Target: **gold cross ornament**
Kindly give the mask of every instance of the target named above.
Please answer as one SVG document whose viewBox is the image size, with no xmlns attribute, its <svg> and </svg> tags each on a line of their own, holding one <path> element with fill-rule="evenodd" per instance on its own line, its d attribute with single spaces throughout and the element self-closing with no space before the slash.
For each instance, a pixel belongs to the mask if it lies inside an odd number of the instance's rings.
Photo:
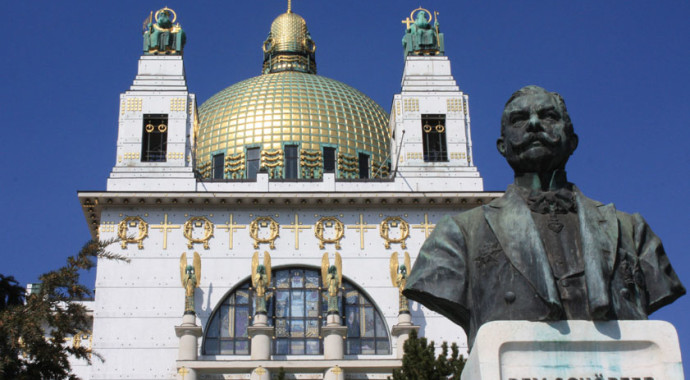
<svg viewBox="0 0 690 380">
<path fill-rule="evenodd" d="M 359 224 L 352 225 L 347 227 L 349 229 L 358 229 L 360 234 L 360 249 L 364 249 L 364 233 L 365 233 L 367 229 L 373 229 L 377 228 L 374 226 L 370 226 L 363 222 L 363 216 L 361 213 L 359 216 Z"/>
<path fill-rule="evenodd" d="M 430 224 L 428 220 L 428 215 L 426 212 L 424 215 L 424 223 L 422 224 L 417 225 L 413 225 L 412 228 L 417 229 L 423 229 L 425 233 L 425 238 L 428 238 L 429 233 L 435 226 L 434 224 Z"/>
<path fill-rule="evenodd" d="M 299 234 L 300 230 L 305 229 L 310 229 L 313 227 L 300 224 L 297 213 L 296 215 L 295 213 L 294 219 L 294 223 L 290 225 L 282 227 L 282 228 L 286 229 L 293 230 L 293 231 L 295 235 L 295 249 L 298 250 L 299 248 Z"/>
<path fill-rule="evenodd" d="M 157 225 L 151 225 L 150 227 L 154 229 L 159 229 L 162 231 L 163 235 L 163 250 L 167 249 L 167 235 L 169 231 L 170 230 L 174 229 L 178 229 L 182 226 L 178 225 L 169 224 L 168 219 L 168 213 L 164 214 L 164 220 L 161 224 Z"/>
<path fill-rule="evenodd" d="M 234 224 L 233 218 L 233 214 L 230 214 L 228 224 L 222 225 L 218 225 L 217 228 L 222 229 L 228 230 L 229 236 L 229 241 L 228 245 L 229 249 L 233 249 L 233 237 L 235 230 L 240 229 L 245 229 L 246 225 L 244 225 Z"/>
</svg>

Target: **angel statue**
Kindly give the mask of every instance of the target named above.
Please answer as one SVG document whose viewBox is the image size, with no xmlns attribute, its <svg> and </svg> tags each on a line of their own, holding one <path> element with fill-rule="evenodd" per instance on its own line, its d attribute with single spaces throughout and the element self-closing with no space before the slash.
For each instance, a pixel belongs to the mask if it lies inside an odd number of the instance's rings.
<svg viewBox="0 0 690 380">
<path fill-rule="evenodd" d="M 339 253 L 336 251 L 334 265 L 330 265 L 329 260 L 328 253 L 324 253 L 322 257 L 321 274 L 322 274 L 323 286 L 328 289 L 328 314 L 339 314 L 338 299 L 338 290 L 342 283 L 342 259 Z"/>
<path fill-rule="evenodd" d="M 180 262 L 180 276 L 182 285 L 185 290 L 185 314 L 195 314 L 194 296 L 196 287 L 198 287 L 201 276 L 201 260 L 198 253 L 194 251 L 193 265 L 187 265 L 187 259 L 186 252 L 181 255 Z"/>
<path fill-rule="evenodd" d="M 255 314 L 267 314 L 266 301 L 269 297 L 266 293 L 267 288 L 271 282 L 271 259 L 269 254 L 266 250 L 264 253 L 262 266 L 259 263 L 259 254 L 257 250 L 252 257 L 251 271 L 252 275 L 251 278 L 253 287 L 256 293 L 256 299 Z"/>
<path fill-rule="evenodd" d="M 408 275 L 408 270 L 411 266 L 410 261 L 410 257 L 408 252 L 404 252 L 404 263 L 399 266 L 398 252 L 394 252 L 391 256 L 390 261 L 390 275 L 393 286 L 398 288 L 399 298 L 399 313 L 409 313 L 409 301 L 402 293 L 405 287 Z"/>
</svg>

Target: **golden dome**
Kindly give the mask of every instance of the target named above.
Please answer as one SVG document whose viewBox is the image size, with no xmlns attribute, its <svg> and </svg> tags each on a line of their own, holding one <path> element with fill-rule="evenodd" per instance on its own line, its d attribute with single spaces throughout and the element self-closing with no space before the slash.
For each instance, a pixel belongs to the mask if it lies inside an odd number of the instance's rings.
<svg viewBox="0 0 690 380">
<path fill-rule="evenodd" d="M 247 148 L 260 147 L 262 152 L 262 166 L 271 167 L 274 158 L 280 156 L 286 145 L 298 145 L 301 169 L 320 160 L 322 149 L 328 147 L 335 148 L 338 162 L 337 177 L 342 178 L 356 178 L 359 153 L 369 157 L 371 177 L 384 177 L 388 172 L 389 135 L 387 131 L 388 115 L 377 103 L 359 91 L 341 82 L 313 74 L 295 71 L 283 71 L 250 78 L 231 86 L 213 96 L 199 108 L 199 128 L 196 141 L 196 152 L 197 166 L 203 177 L 211 177 L 211 161 L 213 156 L 220 153 L 225 155 L 225 178 L 244 178 L 244 159 Z M 308 176 L 302 169 L 299 178 L 320 178 L 321 172 Z M 273 178 L 281 178 L 281 174 L 270 173 Z"/>
<path fill-rule="evenodd" d="M 271 178 L 320 178 L 324 170 L 330 170 L 335 166 L 337 178 L 387 177 L 390 159 L 389 150 L 388 115 L 381 107 L 368 97 L 350 86 L 335 80 L 316 75 L 315 45 L 310 36 L 304 18 L 291 12 L 288 6 L 288 11 L 274 20 L 268 37 L 264 43 L 263 75 L 248 79 L 231 86 L 213 96 L 199 108 L 199 128 L 196 132 L 196 165 L 203 178 L 247 178 L 251 154 L 252 176 L 257 168 L 256 148 L 260 148 L 260 166 L 268 171 Z M 297 159 L 299 169 L 294 168 Z"/>
</svg>

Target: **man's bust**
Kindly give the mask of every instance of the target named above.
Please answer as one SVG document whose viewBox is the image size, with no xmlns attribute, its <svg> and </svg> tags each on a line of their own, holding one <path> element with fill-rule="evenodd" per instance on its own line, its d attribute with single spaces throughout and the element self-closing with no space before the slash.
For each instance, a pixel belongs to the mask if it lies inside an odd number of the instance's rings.
<svg viewBox="0 0 690 380">
<path fill-rule="evenodd" d="M 561 96 L 536 86 L 527 86 L 514 93 L 506 104 L 501 121 L 501 134 L 496 146 L 515 172 L 515 180 L 502 197 L 486 205 L 441 220 L 422 247 L 408 279 L 404 295 L 449 318 L 466 331 L 470 348 L 480 326 L 488 321 L 501 320 L 553 321 L 569 319 L 590 320 L 647 319 L 648 315 L 684 294 L 685 290 L 671 266 L 660 241 L 639 214 L 627 214 L 588 198 L 566 179 L 565 166 L 569 157 L 577 147 L 578 139 Z"/>
</svg>

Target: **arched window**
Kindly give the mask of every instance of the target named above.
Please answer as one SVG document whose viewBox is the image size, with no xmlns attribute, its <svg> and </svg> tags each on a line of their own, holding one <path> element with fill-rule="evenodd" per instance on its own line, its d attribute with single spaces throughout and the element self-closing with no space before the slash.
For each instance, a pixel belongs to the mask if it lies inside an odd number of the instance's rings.
<svg viewBox="0 0 690 380">
<path fill-rule="evenodd" d="M 323 289 L 320 271 L 308 268 L 286 268 L 274 270 L 271 285 L 267 292 L 270 296 L 267 303 L 267 308 L 269 324 L 276 327 L 272 351 L 274 355 L 318 355 L 323 354 L 321 327 L 326 324 L 327 300 L 327 291 Z M 249 279 L 237 287 L 221 301 L 214 311 L 204 332 L 203 353 L 209 355 L 248 355 L 250 347 L 247 330 L 253 316 L 254 302 Z M 345 354 L 369 354 L 383 355 L 390 354 L 390 341 L 387 327 L 380 313 L 373 302 L 356 286 L 343 278 L 343 289 L 340 293 L 339 307 L 341 311 L 343 324 L 348 327 L 345 350 Z"/>
</svg>

